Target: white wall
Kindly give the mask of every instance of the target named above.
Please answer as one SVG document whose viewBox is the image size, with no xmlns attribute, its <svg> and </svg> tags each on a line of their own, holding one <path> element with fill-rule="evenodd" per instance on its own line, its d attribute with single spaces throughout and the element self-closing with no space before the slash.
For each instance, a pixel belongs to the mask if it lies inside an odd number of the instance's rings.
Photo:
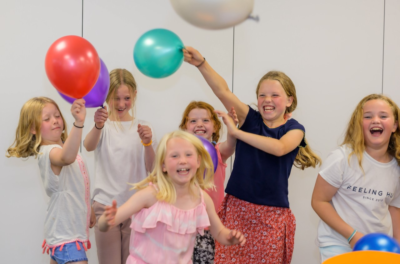
<svg viewBox="0 0 400 264">
<path fill-rule="evenodd" d="M 258 81 L 267 71 L 275 69 L 283 71 L 291 77 L 297 87 L 298 107 L 293 116 L 306 127 L 306 136 L 313 149 L 324 159 L 340 142 L 351 113 L 360 99 L 368 94 L 384 92 L 398 102 L 400 93 L 397 88 L 400 84 L 396 73 L 400 71 L 400 39 L 399 35 L 400 5 L 397 0 L 378 1 L 374 0 L 336 0 L 327 1 L 309 0 L 255 1 L 254 13 L 260 15 L 260 22 L 246 21 L 234 28 L 217 31 L 203 30 L 188 24 L 175 14 L 169 2 L 164 0 L 142 1 L 121 0 L 112 2 L 106 0 L 34 1 L 21 0 L 0 2 L 0 80 L 3 86 L 0 92 L 4 102 L 0 105 L 2 125 L 0 146 L 4 151 L 12 144 L 21 106 L 30 98 L 36 96 L 47 96 L 57 100 L 71 127 L 70 106 L 62 100 L 47 79 L 44 69 L 45 54 L 52 42 L 65 35 L 82 35 L 92 43 L 109 69 L 126 68 L 132 72 L 138 82 L 137 117 L 152 122 L 158 139 L 164 134 L 177 128 L 184 108 L 192 100 L 202 100 L 208 102 L 218 109 L 224 108 L 213 94 L 195 67 L 185 64 L 173 75 L 164 79 L 151 79 L 140 73 L 133 62 L 133 48 L 136 41 L 144 32 L 154 28 L 166 28 L 176 33 L 186 45 L 190 45 L 200 50 L 214 68 L 225 78 L 235 94 L 244 102 L 250 104 L 256 102 L 255 89 Z M 0 223 L 0 252 L 4 261 L 22 263 L 48 263 L 48 255 L 41 255 L 40 245 L 43 239 L 43 224 L 48 200 L 44 192 L 35 160 L 8 159 L 3 156 L 1 160 L 3 175 L 0 179 L 0 198 L 3 203 L 3 211 Z M 310 207 L 311 195 L 318 169 L 309 169 L 302 171 L 294 168 L 290 179 L 289 196 L 291 208 L 297 219 L 297 226 L 294 257 L 292 263 L 318 263 L 318 250 L 315 244 L 316 230 L 319 219 Z M 94 248 L 88 251 L 89 263 L 98 263 L 93 231 L 90 236 Z M 87 112 L 84 134 L 93 126 L 94 109 Z M 93 171 L 93 153 L 84 153 L 88 159 L 89 171 Z"/>
</svg>

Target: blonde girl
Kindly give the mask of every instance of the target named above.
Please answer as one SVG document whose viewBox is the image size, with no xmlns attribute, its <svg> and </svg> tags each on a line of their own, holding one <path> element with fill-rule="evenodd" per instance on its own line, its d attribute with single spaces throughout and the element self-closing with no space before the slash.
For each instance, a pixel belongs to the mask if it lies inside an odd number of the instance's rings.
<svg viewBox="0 0 400 264">
<path fill-rule="evenodd" d="M 131 73 L 124 69 L 115 69 L 110 72 L 110 88 L 106 100 L 108 107 L 98 109 L 94 117 L 95 125 L 85 138 L 84 145 L 87 151 L 95 151 L 95 185 L 93 195 L 93 206 L 97 219 L 102 215 L 106 206 L 110 206 L 114 199 L 119 204 L 124 204 L 133 193 L 129 188 L 128 182 L 137 182 L 143 180 L 152 168 L 155 154 L 156 140 L 151 125 L 146 121 L 137 119 L 133 111 L 137 95 L 136 81 Z M 95 234 L 99 264 L 125 264 L 129 253 L 130 219 L 126 219 L 107 233 L 100 232 L 98 226 L 95 227 Z"/>
<path fill-rule="evenodd" d="M 247 235 L 247 246 L 241 248 L 237 247 L 228 248 L 218 244 L 216 246 L 215 263 L 290 263 L 294 247 L 295 219 L 289 207 L 288 194 L 288 180 L 293 164 L 303 169 L 318 164 L 320 160 L 306 144 L 304 127 L 294 119 L 287 119 L 287 115 L 293 112 L 297 105 L 297 100 L 295 86 L 289 77 L 281 72 L 269 72 L 261 78 L 256 90 L 258 112 L 241 101 L 230 91 L 226 82 L 208 63 L 198 51 L 190 47 L 183 49 L 185 61 L 197 67 L 215 94 L 229 111 L 233 106 L 238 116 L 240 129 L 238 130 L 230 118 L 223 118 L 228 127 L 228 133 L 237 140 L 234 166 L 226 190 L 226 194 L 219 215 L 223 223 L 229 228 L 236 226 Z"/>
<path fill-rule="evenodd" d="M 225 228 L 217 216 L 212 200 L 204 190 L 213 186 L 213 174 L 211 158 L 198 138 L 184 131 L 175 131 L 164 136 L 157 149 L 155 167 L 149 176 L 144 180 L 134 185 L 134 188 L 139 189 L 127 202 L 117 209 L 117 204 L 114 200 L 112 207 L 107 207 L 105 212 L 99 221 L 100 230 L 105 231 L 132 216 L 132 232 L 130 244 L 130 254 L 126 264 L 141 263 L 180 263 L 184 264 L 191 263 L 195 237 L 197 233 L 203 233 L 204 228 L 210 226 L 211 233 L 219 242 L 226 245 L 245 244 L 245 239 L 241 232 Z"/>
<path fill-rule="evenodd" d="M 393 229 L 393 237 L 400 242 L 400 184 L 399 180 L 400 170 L 400 151 L 399 108 L 390 98 L 379 94 L 371 94 L 361 100 L 352 114 L 342 145 L 331 153 L 323 164 L 317 178 L 312 198 L 312 206 L 321 219 L 318 229 L 318 240 L 322 262 L 333 256 L 351 251 L 355 244 L 364 234 L 377 233 L 392 234 L 391 229 Z"/>
<path fill-rule="evenodd" d="M 211 142 L 215 147 L 218 159 L 218 164 L 214 176 L 214 182 L 215 188 L 207 190 L 206 191 L 212 199 L 217 213 L 224 197 L 224 191 L 225 173 L 227 165 L 226 161 L 234 152 L 236 143 L 236 139 L 228 135 L 227 140 L 221 143 L 218 143 L 222 127 L 222 124 L 217 115 L 213 107 L 208 103 L 201 101 L 191 101 L 184 111 L 179 128 L 190 133 L 204 138 Z M 210 263 L 214 262 L 215 246 L 214 240 L 209 230 L 205 230 L 203 237 L 199 233 L 196 237 L 195 247 L 193 257 L 193 263 Z"/>
<path fill-rule="evenodd" d="M 44 251 L 50 252 L 51 264 L 77 263 L 81 264 L 88 263 L 85 251 L 90 248 L 89 233 L 89 228 L 95 224 L 95 218 L 90 206 L 89 177 L 84 160 L 79 153 L 80 142 L 86 114 L 85 101 L 80 99 L 74 101 L 71 108 L 71 112 L 75 120 L 68 138 L 65 120 L 58 106 L 52 99 L 44 97 L 35 97 L 26 102 L 21 110 L 19 122 L 16 132 L 16 138 L 13 144 L 7 151 L 7 157 L 26 158 L 32 156 L 38 159 L 41 176 L 47 194 L 50 198 L 44 229 L 45 239 L 42 246 Z"/>
</svg>

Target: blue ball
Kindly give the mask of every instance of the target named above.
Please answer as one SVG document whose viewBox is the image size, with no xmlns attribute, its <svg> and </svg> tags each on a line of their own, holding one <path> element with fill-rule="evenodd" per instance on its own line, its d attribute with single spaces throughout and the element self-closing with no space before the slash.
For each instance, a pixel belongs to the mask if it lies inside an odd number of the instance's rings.
<svg viewBox="0 0 400 264">
<path fill-rule="evenodd" d="M 371 250 L 380 251 L 391 252 L 396 253 L 400 253 L 400 246 L 398 242 L 396 240 L 385 234 L 379 233 L 372 233 L 364 236 L 355 244 L 353 251 Z"/>
<path fill-rule="evenodd" d="M 145 75 L 154 78 L 164 78 L 174 73 L 181 65 L 183 61 L 183 54 L 182 49 L 185 47 L 179 37 L 174 33 L 165 29 L 153 29 L 143 34 L 135 44 L 133 57 L 137 68 Z"/>
</svg>

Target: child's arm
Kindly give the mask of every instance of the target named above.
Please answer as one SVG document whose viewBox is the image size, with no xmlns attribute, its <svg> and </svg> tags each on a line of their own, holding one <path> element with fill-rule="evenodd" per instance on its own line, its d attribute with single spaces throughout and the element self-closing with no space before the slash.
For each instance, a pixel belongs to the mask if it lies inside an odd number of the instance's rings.
<svg viewBox="0 0 400 264">
<path fill-rule="evenodd" d="M 393 238 L 396 239 L 397 242 L 400 243 L 400 208 L 395 207 L 393 206 L 389 206 L 389 211 L 391 216 L 393 229 Z"/>
<path fill-rule="evenodd" d="M 152 144 L 152 132 L 150 127 L 145 125 L 140 125 L 139 123 L 137 132 L 138 132 L 144 146 L 145 152 L 145 156 L 144 154 L 145 160 L 145 165 L 147 173 L 152 171 L 155 157 L 155 153 Z"/>
<path fill-rule="evenodd" d="M 224 113 L 216 110 L 215 112 L 222 117 L 224 122 L 227 127 L 228 131 L 228 135 L 238 139 L 252 146 L 265 152 L 279 157 L 284 155 L 292 151 L 299 146 L 304 136 L 304 132 L 300 130 L 292 130 L 288 132 L 283 136 L 279 139 L 272 138 L 258 135 L 242 131 L 238 129 L 231 118 L 225 118 L 223 117 Z"/>
<path fill-rule="evenodd" d="M 312 206 L 314 210 L 323 221 L 333 229 L 347 239 L 353 234 L 354 228 L 349 225 L 341 218 L 333 207 L 330 202 L 338 189 L 334 187 L 327 182 L 319 175 L 318 175 L 312 196 Z M 351 249 L 355 244 L 364 234 L 357 232 L 350 242 Z"/>
<path fill-rule="evenodd" d="M 95 150 L 99 141 L 101 134 L 101 130 L 104 126 L 104 124 L 108 118 L 108 115 L 107 106 L 103 107 L 105 108 L 99 108 L 95 113 L 94 119 L 96 128 L 95 126 L 92 129 L 87 135 L 83 143 L 84 146 L 86 150 L 90 152 L 91 151 Z"/>
<path fill-rule="evenodd" d="M 86 114 L 85 101 L 84 99 L 78 99 L 73 102 L 71 108 L 71 112 L 75 120 L 74 124 L 67 139 L 64 143 L 62 148 L 53 148 L 50 153 L 49 157 L 52 166 L 60 167 L 65 166 L 72 164 L 75 160 L 79 150 L 82 134 L 82 128 L 78 128 L 75 126 L 83 127 L 85 119 Z"/>
<path fill-rule="evenodd" d="M 230 90 L 225 80 L 214 70 L 197 50 L 191 47 L 187 47 L 183 48 L 184 60 L 190 64 L 197 66 L 204 62 L 200 67 L 198 67 L 200 71 L 204 78 L 215 94 L 224 105 L 227 110 L 231 109 L 233 107 L 235 108 L 240 122 L 240 126 L 242 125 L 249 111 L 249 107 L 238 99 Z"/>
<path fill-rule="evenodd" d="M 221 156 L 222 162 L 225 163 L 228 158 L 233 155 L 234 151 L 235 151 L 236 141 L 237 141 L 235 137 L 228 133 L 227 136 L 227 140 L 219 145 L 219 149 Z M 227 116 L 225 113 L 220 112 L 218 112 L 223 114 L 219 115 L 224 119 L 228 118 L 232 118 L 233 122 L 237 125 L 239 124 L 239 121 L 235 110 L 233 106 Z"/>
<path fill-rule="evenodd" d="M 118 208 L 115 199 L 112 203 L 112 206 L 106 206 L 103 215 L 99 218 L 98 223 L 99 229 L 104 232 L 108 231 L 110 227 L 117 225 L 121 223 L 144 208 L 147 208 L 153 205 L 156 201 L 156 193 L 153 187 L 149 186 L 144 189 L 137 192 L 132 196 L 122 206 Z"/>
<path fill-rule="evenodd" d="M 210 222 L 210 231 L 212 235 L 220 244 L 227 245 L 232 245 L 239 244 L 243 246 L 245 244 L 246 240 L 243 234 L 239 231 L 235 230 L 231 230 L 227 228 L 223 225 L 216 212 L 214 206 L 213 202 L 209 195 L 206 192 L 202 191 L 203 193 L 205 203 Z"/>
</svg>

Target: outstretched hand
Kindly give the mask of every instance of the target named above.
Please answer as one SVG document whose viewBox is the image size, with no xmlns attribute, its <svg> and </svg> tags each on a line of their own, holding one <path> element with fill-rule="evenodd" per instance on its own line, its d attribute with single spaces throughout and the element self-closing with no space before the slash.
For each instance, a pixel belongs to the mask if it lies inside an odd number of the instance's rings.
<svg viewBox="0 0 400 264">
<path fill-rule="evenodd" d="M 204 59 L 200 52 L 193 48 L 189 46 L 187 46 L 183 49 L 182 49 L 184 57 L 184 61 L 189 63 L 190 64 L 196 66 L 198 66 L 202 63 Z"/>
<path fill-rule="evenodd" d="M 240 231 L 236 230 L 230 230 L 229 235 L 228 233 L 227 240 L 233 245 L 240 244 L 242 247 L 246 242 L 246 238 L 244 236 Z"/>
<path fill-rule="evenodd" d="M 105 210 L 104 213 L 106 221 L 109 226 L 113 226 L 115 223 L 115 218 L 117 211 L 117 204 L 115 200 L 112 201 L 112 206 L 105 206 Z"/>
<path fill-rule="evenodd" d="M 235 125 L 235 121 L 232 118 L 231 116 L 224 112 L 223 111 L 215 110 L 214 112 L 220 117 L 221 117 L 224 123 L 227 127 L 229 135 L 231 136 L 235 136 L 235 132 L 238 130 L 237 125 L 238 121 L 236 116 L 237 123 Z M 231 115 L 235 116 L 235 114 L 233 114 Z"/>
</svg>

